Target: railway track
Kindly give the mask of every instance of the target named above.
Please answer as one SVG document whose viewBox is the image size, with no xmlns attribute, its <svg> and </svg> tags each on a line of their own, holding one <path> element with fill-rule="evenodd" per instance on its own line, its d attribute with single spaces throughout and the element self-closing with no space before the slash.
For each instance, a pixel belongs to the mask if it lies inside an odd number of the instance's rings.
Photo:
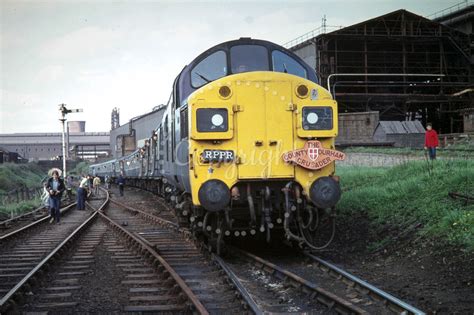
<svg viewBox="0 0 474 315">
<path fill-rule="evenodd" d="M 183 283 L 202 305 L 206 313 L 216 314 L 225 313 L 241 313 L 246 311 L 243 307 L 248 307 L 244 299 L 240 298 L 240 293 L 235 287 L 219 266 L 213 263 L 200 248 L 196 246 L 188 230 L 179 229 L 177 224 L 163 219 L 143 211 L 112 200 L 113 207 L 109 207 L 106 214 L 110 220 L 121 223 L 121 229 L 139 237 L 151 248 L 155 249 L 161 263 L 166 269 L 170 276 L 177 279 L 181 279 Z M 147 310 L 153 310 L 150 306 Z"/>
<path fill-rule="evenodd" d="M 33 211 L 19 217 L 1 222 L 2 231 L 0 231 L 0 244 L 6 240 L 30 230 L 48 221 L 50 217 L 46 208 L 41 207 Z M 61 215 L 66 214 L 70 210 L 75 207 L 76 203 L 71 203 L 61 208 Z"/>
<path fill-rule="evenodd" d="M 25 244 L 31 247 L 25 248 L 17 243 L 10 246 L 3 256 L 24 254 L 26 250 L 33 252 L 22 266 L 30 271 L 25 275 L 11 273 L 18 270 L 17 262 L 7 262 L 4 266 L 6 273 L 2 276 L 11 280 L 8 284 L 13 287 L 6 292 L 0 302 L 0 312 L 42 312 L 51 310 L 59 313 L 86 312 L 138 312 L 193 313 L 205 314 L 227 312 L 242 313 L 241 302 L 235 295 L 235 290 L 223 280 L 217 267 L 200 257 L 200 251 L 186 237 L 185 231 L 173 235 L 169 229 L 175 225 L 171 222 L 164 222 L 148 216 L 138 216 L 136 211 L 115 206 L 103 211 L 108 199 L 99 206 L 92 204 L 96 210 L 78 227 L 72 231 L 65 229 L 59 238 L 64 237 L 58 246 L 53 245 L 57 239 L 51 240 L 51 234 L 36 234 L 31 238 L 38 240 Z M 85 212 L 75 211 L 67 217 L 79 221 L 78 215 Z M 63 223 L 54 227 L 66 227 L 70 224 L 63 218 Z M 155 249 L 160 245 L 160 255 Z M 104 283 L 116 285 L 104 287 Z"/>
<path fill-rule="evenodd" d="M 287 311 L 295 308 L 300 311 L 314 313 L 318 310 L 308 309 L 312 304 L 291 305 L 284 296 L 288 292 L 288 288 L 295 288 L 304 293 L 309 301 L 316 301 L 326 306 L 328 310 L 338 314 L 425 314 L 422 311 L 365 282 L 358 278 L 331 264 L 309 253 L 305 254 L 310 261 L 310 266 L 305 266 L 294 263 L 294 256 L 286 259 L 293 261 L 291 264 L 280 265 L 241 249 L 232 248 L 233 252 L 237 254 L 240 259 L 246 260 L 249 264 L 235 263 L 234 259 L 226 260 L 241 280 L 247 278 L 250 285 L 250 291 L 258 304 L 272 312 L 276 305 L 264 306 L 269 303 L 261 293 L 262 289 L 257 287 L 262 281 L 268 289 L 269 286 L 276 291 L 276 295 L 282 296 L 282 302 L 277 311 Z M 298 296 L 292 292 L 291 297 Z M 258 280 L 252 282 L 252 277 Z M 293 268 L 298 270 L 293 272 Z"/>
<path fill-rule="evenodd" d="M 59 313 L 90 312 L 141 312 L 146 311 L 170 313 L 187 313 L 196 312 L 202 314 L 209 314 L 199 300 L 184 282 L 144 240 L 127 230 L 101 211 L 108 202 L 108 198 L 99 206 L 92 204 L 95 210 L 89 218 L 71 233 L 43 259 L 24 277 L 12 280 L 13 288 L 7 292 L 0 302 L 1 312 L 19 311 L 24 312 L 39 312 L 52 310 Z M 30 244 L 35 248 L 41 247 L 43 252 L 48 252 L 50 246 L 45 246 L 41 243 Z M 96 291 L 106 287 L 105 293 Z M 108 286 L 103 284 L 111 284 L 115 282 L 116 286 Z M 10 270 L 12 265 L 8 264 L 5 268 Z"/>
<path fill-rule="evenodd" d="M 325 273 L 353 288 L 359 292 L 368 296 L 372 299 L 381 303 L 394 313 L 403 314 L 416 314 L 420 315 L 425 313 L 424 312 L 404 302 L 390 294 L 372 285 L 353 275 L 330 263 L 310 253 L 306 252 L 305 255 Z"/>
<path fill-rule="evenodd" d="M 418 309 L 363 281 L 309 253 L 305 254 L 310 261 L 310 267 L 306 271 L 314 275 L 309 277 L 291 271 L 250 253 L 231 247 L 229 253 L 237 253 L 247 261 L 252 261 L 251 266 L 241 262 L 236 264 L 231 261 L 212 255 L 215 265 L 225 272 L 251 312 L 258 314 L 267 313 L 307 312 L 316 314 L 320 313 L 355 314 L 425 314 Z M 164 225 L 172 229 L 178 229 L 176 223 L 170 222 Z M 295 261 L 293 254 L 289 260 Z M 305 261 L 302 256 L 298 262 Z M 155 245 L 160 249 L 160 242 Z M 152 238 L 153 232 L 147 234 Z M 149 216 L 150 214 L 136 214 Z M 320 275 L 314 276 L 318 271 Z M 168 247 L 173 248 L 173 244 Z"/>
<path fill-rule="evenodd" d="M 86 226 L 90 223 L 94 216 L 90 211 L 72 211 L 61 218 L 60 224 L 47 225 L 39 223 L 45 223 L 50 217 L 45 217 L 35 222 L 4 235 L 0 239 L 0 290 L 0 312 L 6 312 L 16 307 L 38 282 L 41 274 L 50 267 L 52 263 L 64 249 L 68 247 L 73 240 L 79 236 Z M 62 214 L 70 209 L 73 205 L 62 209 Z"/>
<path fill-rule="evenodd" d="M 12 226 L 18 225 L 19 222 L 32 221 L 30 220 L 34 221 L 42 217 L 47 214 L 47 207 L 45 206 L 40 206 L 32 211 L 25 213 L 22 214 L 12 218 L 1 221 L 0 222 L 0 229 L 3 230 L 0 234 L 6 234 L 4 230 L 7 230 L 12 229 Z"/>
<path fill-rule="evenodd" d="M 39 312 L 52 310 L 60 313 L 83 312 L 133 312 L 217 314 L 228 313 L 284 313 L 341 314 L 424 314 L 415 308 L 364 282 L 309 253 L 305 256 L 311 260 L 310 277 L 306 277 L 305 272 L 291 270 L 245 251 L 230 247 L 230 258 L 223 259 L 210 253 L 204 245 L 195 242 L 187 229 L 180 228 L 169 211 L 160 211 L 167 219 L 162 218 L 111 199 L 107 196 L 106 200 L 94 199 L 88 204 L 94 212 L 74 211 L 63 218 L 63 223 L 47 231 L 40 231 L 35 236 L 25 233 L 9 240 L 10 244 L 0 250 L 0 280 L 3 297 L 0 301 L 0 312 L 8 312 L 13 309 L 23 312 Z M 167 205 L 158 203 L 160 208 Z M 314 276 L 317 270 L 321 275 Z"/>
</svg>

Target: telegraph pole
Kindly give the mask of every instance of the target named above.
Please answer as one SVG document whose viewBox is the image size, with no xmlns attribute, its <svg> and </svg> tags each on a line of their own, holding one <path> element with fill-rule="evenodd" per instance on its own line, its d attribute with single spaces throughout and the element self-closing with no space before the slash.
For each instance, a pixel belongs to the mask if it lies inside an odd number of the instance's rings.
<svg viewBox="0 0 474 315">
<path fill-rule="evenodd" d="M 66 144 L 65 140 L 66 120 L 66 114 L 71 113 L 83 112 L 83 109 L 68 109 L 66 108 L 66 104 L 60 104 L 59 110 L 61 114 L 61 118 L 59 120 L 61 121 L 62 125 L 62 151 L 63 157 L 62 155 L 63 165 L 63 177 L 65 181 L 66 179 Z"/>
</svg>

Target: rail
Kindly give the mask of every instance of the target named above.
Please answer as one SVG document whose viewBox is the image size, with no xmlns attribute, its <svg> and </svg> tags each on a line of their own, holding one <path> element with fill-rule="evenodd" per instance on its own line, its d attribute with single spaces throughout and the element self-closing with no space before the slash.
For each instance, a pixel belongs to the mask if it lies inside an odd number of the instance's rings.
<svg viewBox="0 0 474 315">
<path fill-rule="evenodd" d="M 127 237 L 131 241 L 140 247 L 142 251 L 145 251 L 164 267 L 169 274 L 194 306 L 197 312 L 204 315 L 209 314 L 209 313 L 199 299 L 185 282 L 163 257 L 156 252 L 148 242 L 138 235 L 130 232 L 124 228 L 119 224 L 110 218 L 102 211 L 100 211 L 100 215 L 114 228 Z M 130 211 L 136 212 L 145 215 L 149 218 L 152 218 L 156 222 L 168 225 L 171 223 L 173 225 L 174 223 L 170 222 L 149 214 L 140 210 L 131 208 L 116 201 L 110 200 L 114 203 Z"/>
<path fill-rule="evenodd" d="M 32 200 L 36 198 L 41 196 L 43 189 L 44 188 L 33 188 L 21 187 L 17 189 L 14 189 L 6 193 L 1 193 L 0 196 L 0 205 L 7 205 L 24 201 Z"/>
<path fill-rule="evenodd" d="M 49 215 L 45 215 L 45 216 L 38 220 L 20 228 L 4 235 L 0 236 L 0 241 L 2 241 L 28 229 L 43 222 L 48 220 L 50 218 Z M 69 210 L 75 206 L 76 206 L 76 203 L 73 203 L 69 205 L 65 207 L 64 207 L 60 210 L 61 214 Z"/>
<path fill-rule="evenodd" d="M 97 216 L 98 211 L 102 209 L 108 202 L 108 194 L 106 201 L 90 216 L 78 227 L 70 234 L 43 259 L 26 275 L 10 290 L 6 293 L 0 301 L 0 312 L 7 312 L 9 308 L 15 304 L 12 300 L 20 291 L 25 285 L 32 281 L 32 280 L 39 272 L 43 270 L 52 259 L 61 253 L 62 249 L 64 249 L 73 239 L 77 238 L 80 234 Z M 13 235 L 12 233 L 17 233 L 19 230 L 3 236 L 1 239 L 5 239 L 9 235 Z M 39 221 L 42 221 L 47 220 L 49 217 L 45 217 Z M 30 226 L 26 226 L 21 229 L 20 230 L 24 230 Z M 68 206 L 70 209 L 74 204 Z M 38 221 L 33 223 L 37 225 Z"/>
<path fill-rule="evenodd" d="M 338 276 L 343 278 L 352 285 L 368 291 L 375 299 L 381 300 L 391 309 L 396 312 L 400 314 L 409 314 L 424 315 L 424 312 L 404 302 L 388 293 L 383 291 L 353 275 L 322 259 L 311 254 L 306 252 L 305 255 L 322 266 L 328 269 L 328 271 L 332 272 Z"/>
<path fill-rule="evenodd" d="M 253 261 L 267 271 L 272 269 L 272 273 L 278 274 L 280 278 L 285 278 L 295 283 L 299 286 L 315 293 L 315 297 L 319 302 L 336 311 L 340 314 L 369 314 L 368 312 L 340 297 L 326 290 L 314 283 L 304 279 L 293 273 L 278 266 L 255 255 L 240 249 L 233 248 L 235 251 L 240 253 Z"/>
<path fill-rule="evenodd" d="M 0 222 L 0 226 L 4 226 L 5 227 L 9 224 L 16 221 L 20 220 L 23 218 L 33 215 L 42 210 L 46 208 L 46 206 L 40 206 L 34 210 L 11 218 Z"/>
<path fill-rule="evenodd" d="M 175 229 L 179 229 L 179 225 L 175 223 L 156 216 L 141 210 L 130 207 L 122 203 L 112 199 L 110 199 L 111 202 L 120 206 L 121 207 L 133 212 L 137 213 L 152 221 L 159 223 L 161 225 L 167 226 Z"/>
<path fill-rule="evenodd" d="M 247 304 L 254 314 L 259 315 L 264 314 L 260 309 L 257 304 L 254 300 L 250 295 L 244 286 L 243 286 L 238 278 L 220 257 L 212 253 L 212 258 L 226 274 L 240 293 Z"/>
</svg>

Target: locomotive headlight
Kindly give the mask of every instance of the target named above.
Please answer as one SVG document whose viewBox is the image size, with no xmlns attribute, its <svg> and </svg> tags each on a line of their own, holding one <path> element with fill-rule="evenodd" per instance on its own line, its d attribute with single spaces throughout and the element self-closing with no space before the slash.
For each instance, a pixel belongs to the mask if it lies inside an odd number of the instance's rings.
<svg viewBox="0 0 474 315">
<path fill-rule="evenodd" d="M 228 131 L 228 114 L 227 109 L 223 108 L 200 108 L 196 110 L 196 116 L 197 132 L 224 132 Z"/>
<path fill-rule="evenodd" d="M 317 114 L 313 112 L 312 112 L 307 115 L 306 119 L 309 124 L 316 124 L 318 120 L 318 118 L 319 118 Z"/>
<path fill-rule="evenodd" d="M 302 125 L 304 130 L 329 130 L 333 129 L 333 112 L 331 107 L 323 106 L 325 107 L 319 106 L 318 107 L 312 106 L 303 107 L 302 114 Z"/>
<path fill-rule="evenodd" d="M 217 127 L 221 126 L 224 122 L 224 119 L 222 115 L 218 114 L 214 114 L 211 119 L 212 124 L 216 127 Z"/>
</svg>

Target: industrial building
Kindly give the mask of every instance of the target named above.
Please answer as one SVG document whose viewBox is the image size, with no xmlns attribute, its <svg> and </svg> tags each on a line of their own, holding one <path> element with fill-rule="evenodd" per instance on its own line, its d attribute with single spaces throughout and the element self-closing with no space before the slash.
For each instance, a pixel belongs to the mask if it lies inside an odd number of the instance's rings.
<svg viewBox="0 0 474 315">
<path fill-rule="evenodd" d="M 62 133 L 13 133 L 11 134 L 0 134 L 0 146 L 6 151 L 17 154 L 23 158 L 30 161 L 35 161 L 57 159 L 62 158 Z M 85 132 L 85 122 L 69 122 L 68 126 L 69 132 L 67 133 L 66 140 L 68 151 L 68 158 L 73 159 L 77 158 L 86 159 L 94 159 L 108 156 L 110 151 L 110 137 L 108 132 Z"/>
<path fill-rule="evenodd" d="M 420 120 L 423 126 L 430 121 L 437 131 L 444 134 L 472 132 L 474 112 L 473 97 L 473 47 L 472 26 L 474 6 L 467 4 L 440 14 L 433 21 L 405 10 L 398 10 L 348 27 L 338 28 L 331 32 L 326 32 L 330 27 L 325 25 L 314 31 L 285 44 L 311 66 L 316 69 L 322 86 L 327 87 L 338 102 L 340 113 L 369 112 L 379 111 L 380 120 L 395 121 Z M 341 134 L 348 138 L 354 138 L 342 129 Z M 348 126 L 352 124 L 346 119 L 342 124 Z M 377 126 L 370 123 L 371 128 Z"/>
<path fill-rule="evenodd" d="M 5 163 L 9 163 L 7 162 L 14 163 L 19 163 L 24 162 L 24 159 L 21 158 L 18 153 L 12 152 L 7 151 L 9 150 L 5 150 L 5 149 L 0 147 L 0 164 Z"/>
</svg>

